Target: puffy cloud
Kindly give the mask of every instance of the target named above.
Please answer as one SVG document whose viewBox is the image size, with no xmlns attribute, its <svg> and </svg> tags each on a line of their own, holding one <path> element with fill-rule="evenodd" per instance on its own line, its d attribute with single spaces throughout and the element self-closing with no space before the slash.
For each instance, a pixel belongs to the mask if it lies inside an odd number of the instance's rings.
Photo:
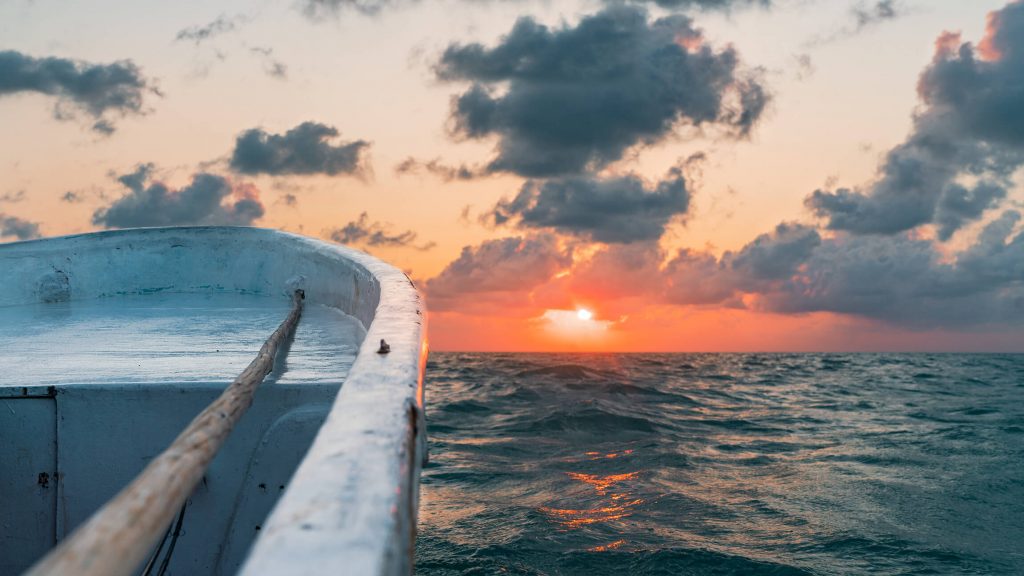
<svg viewBox="0 0 1024 576">
<path fill-rule="evenodd" d="M 737 252 L 726 252 L 719 260 L 709 253 L 683 250 L 665 266 L 666 298 L 670 303 L 695 305 L 714 304 L 738 305 L 741 294 L 770 291 L 775 286 L 792 278 L 819 246 L 822 240 L 816 229 L 798 224 L 782 223 L 772 233 L 761 235 Z"/>
<path fill-rule="evenodd" d="M 0 213 L 0 238 L 12 237 L 18 240 L 26 240 L 40 237 L 40 231 L 39 224 L 25 220 L 21 218 Z"/>
<path fill-rule="evenodd" d="M 1006 196 L 1012 173 L 1024 163 L 1024 2 L 1017 1 L 990 15 L 988 33 L 978 48 L 961 41 L 959 35 L 946 33 L 939 39 L 933 61 L 920 76 L 918 90 L 924 108 L 915 116 L 913 131 L 906 141 L 887 153 L 876 182 L 862 190 L 815 191 L 806 203 L 820 217 L 827 218 L 829 228 L 861 234 L 894 234 L 926 224 L 937 223 L 940 238 L 947 239 L 962 226 L 981 217 L 985 211 L 997 207 Z"/>
<path fill-rule="evenodd" d="M 73 117 L 76 110 L 83 112 L 92 117 L 94 122 L 92 128 L 98 132 L 108 134 L 115 130 L 111 115 L 121 116 L 144 113 L 144 97 L 146 93 L 160 94 L 134 63 L 128 60 L 119 61 L 108 64 L 97 64 L 56 57 L 36 58 L 13 50 L 0 51 L 0 97 L 21 92 L 34 92 L 55 97 L 57 101 L 54 111 L 55 119 L 67 119 Z"/>
<path fill-rule="evenodd" d="M 351 221 L 341 228 L 331 231 L 329 236 L 333 241 L 343 244 L 363 245 L 373 247 L 412 247 L 418 250 L 431 250 L 436 244 L 432 242 L 421 245 L 415 245 L 418 235 L 411 230 L 398 233 L 391 233 L 388 226 L 379 222 L 371 222 L 367 213 L 363 211 L 357 220 Z"/>
<path fill-rule="evenodd" d="M 778 225 L 772 233 L 759 236 L 737 253 L 727 253 L 726 258 L 731 269 L 752 283 L 785 279 L 791 277 L 821 243 L 820 235 L 815 229 L 799 224 L 782 223 Z"/>
<path fill-rule="evenodd" d="M 519 19 L 508 35 L 492 48 L 480 44 L 448 45 L 435 69 L 441 80 L 472 82 L 469 89 L 453 99 L 452 118 L 455 132 L 469 138 L 498 137 L 497 155 L 486 168 L 493 172 L 512 172 L 529 177 L 547 177 L 577 173 L 600 167 L 621 158 L 629 147 L 659 143 L 682 125 L 720 127 L 739 137 L 747 134 L 761 116 L 770 97 L 755 75 L 743 71 L 738 54 L 731 46 L 717 51 L 703 41 L 702 33 L 687 17 L 676 15 L 650 21 L 644 9 L 615 5 L 583 19 L 574 27 L 549 28 L 528 17 Z"/>
<path fill-rule="evenodd" d="M 363 170 L 363 153 L 371 144 L 362 140 L 333 144 L 328 141 L 341 135 L 335 127 L 313 122 L 305 122 L 281 134 L 272 134 L 258 128 L 248 130 L 239 135 L 230 162 L 231 169 L 243 174 L 300 175 L 322 174 L 334 176 L 340 174 L 360 174 Z"/>
<path fill-rule="evenodd" d="M 256 187 L 248 184 L 234 184 L 222 176 L 206 173 L 195 174 L 190 184 L 176 190 L 152 179 L 153 165 L 141 165 L 133 172 L 119 177 L 118 181 L 128 189 L 128 193 L 107 206 L 96 211 L 92 219 L 94 224 L 110 228 L 191 225 L 250 225 L 265 214 Z"/>
<path fill-rule="evenodd" d="M 500 201 L 489 215 L 497 225 L 513 220 L 521 228 L 545 228 L 583 236 L 599 242 L 613 243 L 618 242 L 625 243 L 656 240 L 661 237 L 670 220 L 686 214 L 689 210 L 691 195 L 681 168 L 672 168 L 664 180 L 649 187 L 639 176 L 631 175 L 609 178 L 581 176 L 526 182 L 514 199 Z"/>
<path fill-rule="evenodd" d="M 518 301 L 521 306 L 525 294 L 548 281 L 560 271 L 570 266 L 572 262 L 571 252 L 560 247 L 557 238 L 546 233 L 532 236 L 488 240 L 477 246 L 464 247 L 459 257 L 447 265 L 441 273 L 424 284 L 432 309 L 466 309 L 482 299 L 494 304 L 495 299 L 501 301 Z"/>
</svg>

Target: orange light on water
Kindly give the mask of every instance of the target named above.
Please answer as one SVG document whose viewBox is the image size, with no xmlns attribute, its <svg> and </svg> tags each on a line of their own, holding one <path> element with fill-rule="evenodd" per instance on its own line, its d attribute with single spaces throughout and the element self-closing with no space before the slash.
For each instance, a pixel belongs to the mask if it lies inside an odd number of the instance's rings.
<svg viewBox="0 0 1024 576">
<path fill-rule="evenodd" d="M 589 509 L 561 509 L 545 507 L 541 507 L 540 511 L 553 517 L 557 522 L 569 529 L 621 519 L 631 515 L 629 508 L 640 504 L 643 500 L 636 500 L 619 506 L 612 506 Z"/>
<path fill-rule="evenodd" d="M 604 476 L 571 472 L 567 475 L 573 479 L 591 486 L 600 494 L 606 493 L 610 487 L 616 484 L 630 480 L 636 479 L 639 473 L 637 472 Z"/>
<path fill-rule="evenodd" d="M 644 500 L 625 491 L 609 492 L 612 487 L 637 478 L 640 472 L 636 472 L 608 475 L 600 475 L 569 472 L 567 477 L 592 487 L 601 498 L 600 505 L 590 508 L 560 508 L 544 506 L 539 508 L 539 511 L 551 517 L 557 523 L 568 529 L 576 529 L 594 524 L 611 522 L 631 516 L 633 508 L 643 504 Z"/>
<path fill-rule="evenodd" d="M 626 540 L 619 539 L 615 541 L 608 544 L 594 547 L 588 549 L 588 551 L 593 552 L 603 552 L 617 549 L 621 547 L 627 543 Z"/>
</svg>

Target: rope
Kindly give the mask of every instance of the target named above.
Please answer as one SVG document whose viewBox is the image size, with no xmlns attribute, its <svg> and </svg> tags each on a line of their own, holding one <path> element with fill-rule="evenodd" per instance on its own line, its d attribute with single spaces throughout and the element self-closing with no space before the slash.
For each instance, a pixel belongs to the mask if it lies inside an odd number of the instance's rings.
<svg viewBox="0 0 1024 576">
<path fill-rule="evenodd" d="M 24 576 L 55 576 L 73 574 L 77 576 L 131 576 L 165 533 L 165 529 L 183 506 L 236 423 L 250 406 L 256 389 L 273 368 L 273 362 L 280 345 L 292 335 L 301 316 L 304 292 L 297 289 L 293 295 L 291 312 L 266 341 L 253 361 L 225 390 L 184 429 L 170 446 L 155 459 L 125 488 L 57 547 L 30 569 Z"/>
</svg>

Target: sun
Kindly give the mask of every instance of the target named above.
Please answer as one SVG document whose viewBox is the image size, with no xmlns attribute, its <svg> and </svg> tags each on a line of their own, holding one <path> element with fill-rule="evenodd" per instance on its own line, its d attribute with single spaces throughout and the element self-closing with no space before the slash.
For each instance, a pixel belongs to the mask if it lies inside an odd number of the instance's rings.
<svg viewBox="0 0 1024 576">
<path fill-rule="evenodd" d="M 581 308 L 577 310 L 577 316 L 579 320 L 584 321 L 590 321 L 593 317 L 593 313 L 586 309 Z"/>
</svg>

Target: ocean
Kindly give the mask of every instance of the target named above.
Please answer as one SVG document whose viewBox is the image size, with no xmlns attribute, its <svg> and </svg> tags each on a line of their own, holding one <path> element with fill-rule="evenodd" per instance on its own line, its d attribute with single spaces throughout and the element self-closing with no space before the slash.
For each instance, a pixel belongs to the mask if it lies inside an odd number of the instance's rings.
<svg viewBox="0 0 1024 576">
<path fill-rule="evenodd" d="M 416 560 L 418 575 L 524 574 L 541 575 L 669 574 L 673 575 L 938 574 L 1024 574 L 1024 355 L 858 354 L 485 354 L 433 353 L 426 375 L 430 461 L 423 474 Z"/>
</svg>

